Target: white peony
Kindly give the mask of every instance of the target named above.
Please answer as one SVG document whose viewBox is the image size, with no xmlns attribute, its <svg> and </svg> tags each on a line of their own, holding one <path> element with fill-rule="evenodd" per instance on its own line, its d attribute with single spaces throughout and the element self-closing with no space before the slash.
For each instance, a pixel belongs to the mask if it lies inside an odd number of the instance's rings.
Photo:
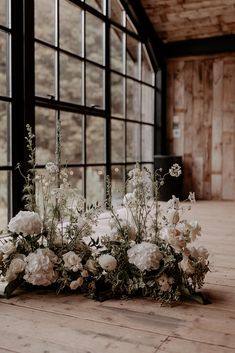
<svg viewBox="0 0 235 353">
<path fill-rule="evenodd" d="M 25 268 L 25 264 L 26 265 L 24 260 L 25 256 L 19 254 L 18 257 L 14 258 L 11 262 L 6 274 L 6 280 L 8 283 L 16 279 L 19 273 L 23 272 Z"/>
<path fill-rule="evenodd" d="M 63 255 L 64 264 L 65 268 L 66 268 L 73 271 L 73 272 L 77 272 L 78 270 L 82 270 L 83 268 L 83 266 L 81 262 L 81 258 L 74 252 L 73 251 L 69 251 Z"/>
<path fill-rule="evenodd" d="M 99 264 L 102 268 L 103 269 L 107 271 L 113 271 L 115 270 L 117 266 L 117 262 L 115 258 L 111 255 L 107 254 L 103 254 L 98 258 L 98 262 Z"/>
<path fill-rule="evenodd" d="M 76 280 L 71 282 L 70 285 L 70 289 L 72 290 L 76 290 L 77 288 L 82 286 L 84 281 L 82 277 L 80 277 Z"/>
<path fill-rule="evenodd" d="M 58 259 L 54 252 L 47 248 L 42 249 L 37 249 L 34 253 L 30 253 L 26 258 L 26 263 L 24 279 L 29 283 L 34 285 L 38 285 L 47 286 L 55 282 L 57 278 L 57 274 L 54 270 L 54 265 Z"/>
<path fill-rule="evenodd" d="M 162 260 L 163 256 L 160 251 L 157 245 L 147 242 L 143 242 L 139 244 L 136 244 L 130 248 L 127 252 L 129 263 L 134 264 L 139 270 L 143 271 L 147 270 L 158 269 L 160 265 L 160 261 Z"/>
<path fill-rule="evenodd" d="M 41 232 L 42 226 L 42 222 L 38 214 L 34 212 L 28 211 L 20 211 L 16 216 L 12 218 L 8 225 L 9 230 L 14 233 L 18 234 L 22 233 L 25 236 L 29 235 L 38 234 Z"/>
<path fill-rule="evenodd" d="M 158 285 L 159 283 L 160 289 L 160 290 L 164 292 L 164 291 L 168 291 L 170 290 L 173 283 L 174 283 L 174 279 L 173 277 L 169 277 L 165 274 L 162 274 L 157 280 Z"/>
<path fill-rule="evenodd" d="M 7 259 L 9 255 L 10 255 L 16 251 L 16 247 L 15 246 L 12 242 L 8 241 L 8 242 L 3 244 L 0 249 L 0 252 L 3 253 L 2 259 L 5 260 Z"/>
</svg>

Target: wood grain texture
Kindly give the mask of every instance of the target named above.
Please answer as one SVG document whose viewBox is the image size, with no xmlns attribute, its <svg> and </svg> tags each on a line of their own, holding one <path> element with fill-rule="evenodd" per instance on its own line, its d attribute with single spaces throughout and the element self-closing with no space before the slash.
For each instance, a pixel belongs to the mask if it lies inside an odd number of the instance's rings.
<svg viewBox="0 0 235 353">
<path fill-rule="evenodd" d="M 97 353 L 105 351 L 109 353 L 119 353 L 123 352 L 134 353 L 199 353 L 232 353 L 235 349 L 235 265 L 234 261 L 235 241 L 235 220 L 234 216 L 235 208 L 235 202 L 202 201 L 195 204 L 189 218 L 198 220 L 202 226 L 203 236 L 199 238 L 196 245 L 206 246 L 210 252 L 211 270 L 207 277 L 203 291 L 212 300 L 212 304 L 204 306 L 194 302 L 186 302 L 172 307 L 163 306 L 151 299 L 111 300 L 104 302 L 97 302 L 78 295 L 61 293 L 58 297 L 52 292 L 45 290 L 30 292 L 21 291 L 9 300 L 0 298 L 0 317 L 1 321 L 0 332 L 0 353 Z M 107 219 L 102 221 L 98 227 L 101 234 L 106 228 Z"/>
<path fill-rule="evenodd" d="M 168 91 L 174 90 L 174 95 L 170 94 L 167 106 L 168 109 L 167 118 L 170 123 L 168 127 L 168 139 L 170 146 L 168 152 L 171 154 L 182 154 L 184 161 L 184 197 L 190 191 L 195 191 L 198 199 L 206 199 L 235 200 L 235 84 L 235 54 L 228 55 L 197 58 L 182 58 L 167 61 L 170 66 L 171 79 L 168 83 Z M 172 122 L 175 115 L 180 115 L 180 121 L 181 137 L 178 139 L 172 138 Z"/>
</svg>

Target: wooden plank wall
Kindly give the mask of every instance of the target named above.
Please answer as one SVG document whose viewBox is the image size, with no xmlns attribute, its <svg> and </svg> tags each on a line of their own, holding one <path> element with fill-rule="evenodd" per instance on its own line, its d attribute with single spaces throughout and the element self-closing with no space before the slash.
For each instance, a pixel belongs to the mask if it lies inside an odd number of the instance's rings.
<svg viewBox="0 0 235 353">
<path fill-rule="evenodd" d="M 197 198 L 204 199 L 235 200 L 235 54 L 227 55 L 173 59 L 168 61 L 167 121 L 168 153 L 175 155 L 182 155 L 184 162 L 184 191 L 185 195 L 190 191 L 195 191 Z M 174 134 L 173 128 L 175 121 L 180 127 L 180 137 Z"/>
</svg>

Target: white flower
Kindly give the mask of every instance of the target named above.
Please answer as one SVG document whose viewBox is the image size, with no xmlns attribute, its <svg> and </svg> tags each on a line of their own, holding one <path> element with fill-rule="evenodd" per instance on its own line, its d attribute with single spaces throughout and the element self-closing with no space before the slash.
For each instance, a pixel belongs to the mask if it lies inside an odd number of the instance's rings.
<svg viewBox="0 0 235 353">
<path fill-rule="evenodd" d="M 200 246 L 197 250 L 194 246 L 187 250 L 189 250 L 189 255 L 194 258 L 198 261 L 202 263 L 203 264 L 205 264 L 207 259 L 208 259 L 209 255 L 209 253 L 207 249 L 202 246 Z"/>
<path fill-rule="evenodd" d="M 155 244 L 147 242 L 143 242 L 139 244 L 136 244 L 130 248 L 127 252 L 128 258 L 130 263 L 134 264 L 139 270 L 143 271 L 147 270 L 158 269 L 160 265 L 160 261 L 161 261 L 163 257 L 159 249 Z"/>
<path fill-rule="evenodd" d="M 47 286 L 55 282 L 57 278 L 57 274 L 54 270 L 54 265 L 58 259 L 54 252 L 47 248 L 42 249 L 40 248 L 33 253 L 30 253 L 26 258 L 26 263 L 24 279 L 29 283 L 34 285 L 38 285 Z"/>
<path fill-rule="evenodd" d="M 83 270 L 82 272 L 81 270 L 81 276 L 85 278 L 89 276 L 89 274 L 87 270 Z"/>
<path fill-rule="evenodd" d="M 115 258 L 111 255 L 107 254 L 103 254 L 98 258 L 98 262 L 99 264 L 102 268 L 103 269 L 107 271 L 113 271 L 115 270 L 117 266 L 117 262 Z"/>
<path fill-rule="evenodd" d="M 180 262 L 180 266 L 183 271 L 187 274 L 193 274 L 195 272 L 195 268 L 192 265 L 192 261 L 186 256 L 184 256 L 182 261 Z"/>
<path fill-rule="evenodd" d="M 71 251 L 69 251 L 63 255 L 63 257 L 65 268 L 69 268 L 67 269 L 74 271 L 72 272 L 77 272 L 78 270 L 82 270 L 83 268 L 81 261 L 81 259 L 75 252 Z"/>
<path fill-rule="evenodd" d="M 159 237 L 168 243 L 175 249 L 179 251 L 186 247 L 186 240 L 183 234 L 176 229 L 175 227 L 171 226 L 167 226 L 162 228 L 159 234 Z"/>
<path fill-rule="evenodd" d="M 170 290 L 173 283 L 174 283 L 174 279 L 173 277 L 169 277 L 165 274 L 162 274 L 157 280 L 158 283 L 160 287 L 160 290 L 164 292 L 164 291 L 168 291 Z"/>
<path fill-rule="evenodd" d="M 8 283 L 16 279 L 18 274 L 24 271 L 26 265 L 24 260 L 25 256 L 20 254 L 19 253 L 18 257 L 14 258 L 11 262 L 6 274 L 6 280 Z"/>
<path fill-rule="evenodd" d="M 16 216 L 12 218 L 8 225 L 9 230 L 14 233 L 18 234 L 22 233 L 24 236 L 29 235 L 38 234 L 41 232 L 42 224 L 41 220 L 38 214 L 34 212 L 28 211 L 20 211 Z"/>
<path fill-rule="evenodd" d="M 10 255 L 16 251 L 16 248 L 14 244 L 10 241 L 7 241 L 9 242 L 3 244 L 0 249 L 0 250 L 3 254 L 2 258 L 4 259 L 2 260 L 6 260 L 8 257 Z"/>
<path fill-rule="evenodd" d="M 54 173 L 58 172 L 58 167 L 52 162 L 48 162 L 45 167 L 48 172 L 53 174 Z"/>
<path fill-rule="evenodd" d="M 190 231 L 190 236 L 193 242 L 197 237 L 198 236 L 202 235 L 201 234 L 201 227 L 197 221 L 191 221 L 190 223 L 189 221 Z"/>
<path fill-rule="evenodd" d="M 82 286 L 84 281 L 82 277 L 80 277 L 76 280 L 71 282 L 70 285 L 70 289 L 72 290 L 76 290 L 77 288 Z"/>
<path fill-rule="evenodd" d="M 173 177 L 178 177 L 182 174 L 181 167 L 176 163 L 174 164 L 173 164 L 171 168 L 169 170 L 169 174 Z"/>
<path fill-rule="evenodd" d="M 195 203 L 196 201 L 195 196 L 195 192 L 189 192 L 188 200 L 192 203 Z"/>
</svg>

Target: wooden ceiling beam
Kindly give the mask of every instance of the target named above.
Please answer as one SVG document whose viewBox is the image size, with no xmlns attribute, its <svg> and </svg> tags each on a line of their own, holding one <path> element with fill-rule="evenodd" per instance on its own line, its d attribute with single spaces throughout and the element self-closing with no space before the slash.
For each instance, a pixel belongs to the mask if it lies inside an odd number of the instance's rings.
<svg viewBox="0 0 235 353">
<path fill-rule="evenodd" d="M 166 58 L 182 57 L 189 56 L 198 56 L 203 55 L 216 54 L 230 52 L 235 52 L 235 34 L 228 35 L 204 38 L 184 40 L 180 41 L 170 42 L 165 44 L 165 50 Z"/>
</svg>

